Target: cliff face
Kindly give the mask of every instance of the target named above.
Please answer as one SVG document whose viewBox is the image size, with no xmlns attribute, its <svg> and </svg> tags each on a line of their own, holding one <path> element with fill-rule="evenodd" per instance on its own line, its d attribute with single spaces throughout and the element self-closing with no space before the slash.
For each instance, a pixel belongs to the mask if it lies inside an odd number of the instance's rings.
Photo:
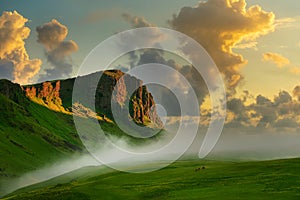
<svg viewBox="0 0 300 200">
<path fill-rule="evenodd" d="M 90 88 L 82 88 L 79 95 L 96 88 L 95 101 L 95 107 L 98 115 L 103 118 L 108 118 L 113 120 L 111 109 L 111 101 L 116 105 L 118 105 L 117 109 L 127 109 L 125 105 L 129 105 L 129 109 L 128 113 L 135 123 L 142 125 L 152 124 L 158 128 L 162 128 L 162 123 L 156 112 L 155 105 L 152 95 L 148 91 L 146 87 L 142 85 L 142 81 L 137 79 L 136 78 L 125 74 L 119 70 L 109 70 L 104 72 L 100 72 L 80 77 L 79 78 L 87 82 Z M 41 83 L 27 86 L 23 86 L 23 88 L 29 98 L 54 110 L 60 111 L 71 112 L 72 108 L 72 92 L 75 80 L 76 79 L 69 79 L 65 80 L 61 80 Z M 90 97 L 90 99 L 82 99 L 80 103 L 90 109 L 94 97 Z M 127 93 L 133 89 L 130 87 L 138 88 L 131 96 Z M 96 81 L 100 74 L 98 73 L 102 73 L 101 81 L 97 82 Z M 119 84 L 116 86 L 116 85 L 119 80 Z M 114 92 L 115 85 L 116 88 Z"/>
<path fill-rule="evenodd" d="M 47 105 L 51 103 L 57 104 L 58 105 L 62 105 L 62 101 L 60 97 L 60 81 L 55 81 L 57 82 L 44 82 L 41 84 L 29 87 L 24 87 L 25 92 L 27 97 L 28 97 L 33 100 L 34 98 L 40 99 Z"/>
<path fill-rule="evenodd" d="M 24 92 L 19 84 L 16 84 L 4 79 L 0 80 L 0 94 L 4 95 L 5 96 L 11 100 L 19 104 L 25 105 L 28 103 L 28 99 L 25 98 L 25 92 Z"/>
</svg>

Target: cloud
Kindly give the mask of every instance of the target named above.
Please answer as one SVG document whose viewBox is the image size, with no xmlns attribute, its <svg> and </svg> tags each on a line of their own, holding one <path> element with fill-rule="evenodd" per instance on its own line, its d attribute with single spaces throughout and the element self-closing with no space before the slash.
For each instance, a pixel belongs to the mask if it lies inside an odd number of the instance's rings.
<svg viewBox="0 0 300 200">
<path fill-rule="evenodd" d="M 185 77 L 185 78 L 189 83 L 197 96 L 200 106 L 204 101 L 204 97 L 208 94 L 208 90 L 204 81 L 202 77 L 194 67 L 190 65 L 182 65 L 178 64 L 175 60 L 171 59 L 166 59 L 166 52 L 151 49 L 144 51 L 140 54 L 138 61 L 136 65 L 140 65 L 150 63 L 157 63 L 169 66 L 176 70 L 178 72 Z M 171 73 L 166 77 L 160 77 L 168 82 L 167 88 L 174 88 L 172 89 L 178 88 L 186 94 L 187 99 L 191 97 L 191 91 L 185 84 L 181 82 L 181 80 L 178 76 L 178 74 L 174 72 L 175 73 Z M 181 112 L 175 108 L 179 108 L 177 102 L 174 102 L 173 95 L 169 93 L 166 89 L 161 89 L 161 98 L 160 100 L 162 105 L 166 107 L 169 114 L 177 115 Z M 195 108 L 190 108 L 193 109 Z"/>
<path fill-rule="evenodd" d="M 284 29 L 289 28 L 294 26 L 294 23 L 298 20 L 295 18 L 282 18 L 275 20 L 275 25 L 276 29 Z"/>
<path fill-rule="evenodd" d="M 228 112 L 233 115 L 227 125 L 228 126 L 245 131 L 253 129 L 257 132 L 263 131 L 276 132 L 281 132 L 285 133 L 287 130 L 291 133 L 297 133 L 300 129 L 300 119 L 299 115 L 300 111 L 300 101 L 293 100 L 291 94 L 286 91 L 281 91 L 271 99 L 270 99 L 261 95 L 256 96 L 256 101 L 246 106 L 246 101 L 238 98 L 235 98 L 229 101 L 228 102 Z M 297 85 L 293 91 L 294 96 L 299 98 L 298 93 L 300 89 Z"/>
<path fill-rule="evenodd" d="M 233 51 L 233 48 L 238 47 L 239 44 L 247 42 L 255 42 L 258 37 L 268 34 L 274 30 L 274 23 L 275 15 L 271 12 L 265 12 L 260 6 L 256 5 L 246 9 L 246 0 L 209 0 L 205 2 L 201 2 L 195 7 L 183 7 L 178 14 L 175 14 L 169 22 L 172 28 L 188 35 L 198 41 L 209 53 L 222 73 L 225 75 L 225 79 L 227 83 L 228 89 L 233 91 L 243 78 L 240 72 L 242 66 L 248 62 L 243 57 L 243 56 Z"/>
<path fill-rule="evenodd" d="M 155 24 L 153 24 L 147 21 L 144 17 L 134 16 L 128 13 L 123 13 L 122 16 L 123 19 L 130 24 L 132 28 L 152 27 L 156 27 Z M 141 42 L 144 43 L 146 42 L 152 45 L 155 45 L 159 47 L 158 43 L 165 39 L 165 36 L 157 29 L 152 29 L 152 31 L 148 36 L 146 35 L 141 38 Z M 137 64 L 139 57 L 136 53 L 137 52 L 133 51 L 129 53 L 130 60 L 129 63 L 130 67 L 132 68 Z M 131 41 L 138 44 L 137 46 L 139 46 L 139 44 L 140 36 L 135 36 L 137 35 L 130 34 L 130 36 L 124 41 L 130 42 Z M 148 38 L 146 41 L 145 38 Z"/>
<path fill-rule="evenodd" d="M 251 49 L 251 48 L 255 50 L 257 50 L 257 41 L 248 41 L 250 42 L 246 42 L 235 45 L 235 47 L 233 48 L 238 49 Z"/>
<path fill-rule="evenodd" d="M 39 72 L 42 62 L 38 59 L 30 59 L 25 47 L 25 42 L 24 40 L 28 38 L 30 34 L 30 29 L 24 25 L 28 20 L 18 13 L 19 12 L 13 11 L 15 12 L 3 12 L 0 18 L 0 58 L 1 62 L 0 66 L 1 68 L 1 72 L 8 73 L 3 76 L 7 78 L 12 78 L 16 82 L 22 84 L 26 84 L 30 82 L 33 77 Z M 9 67 L 14 68 L 10 71 Z"/>
<path fill-rule="evenodd" d="M 293 95 L 298 99 L 299 102 L 300 100 L 300 86 L 299 85 L 295 87 L 293 91 Z"/>
<path fill-rule="evenodd" d="M 130 24 L 132 28 L 152 27 L 152 29 L 149 33 L 145 32 L 143 36 L 132 34 L 127 35 L 127 36 L 128 37 L 123 39 L 128 43 L 138 44 L 136 45 L 139 46 L 143 46 L 147 44 L 153 46 L 157 46 L 159 49 L 160 45 L 159 43 L 167 39 L 167 36 L 163 33 L 157 28 L 156 27 L 155 29 L 156 25 L 149 22 L 143 17 L 137 16 L 133 16 L 127 13 L 123 13 L 122 16 L 123 19 Z M 142 43 L 144 45 L 139 45 Z"/>
<path fill-rule="evenodd" d="M 292 98 L 290 94 L 286 91 L 280 91 L 278 95 L 279 96 L 275 96 L 274 101 L 275 105 L 278 105 L 291 102 L 292 100 Z"/>
<path fill-rule="evenodd" d="M 227 101 L 227 118 L 224 127 L 224 131 L 230 133 L 237 135 L 241 133 L 245 134 L 258 135 L 265 133 L 288 135 L 288 134 L 293 135 L 298 134 L 300 130 L 300 86 L 296 86 L 292 94 L 299 99 L 293 99 L 290 93 L 286 91 L 281 91 L 271 99 L 262 95 L 257 95 L 254 100 L 252 95 L 247 91 L 243 96 L 232 98 Z M 210 115 L 206 115 L 202 112 L 200 124 L 203 128 L 207 127 L 208 123 L 210 120 Z M 180 118 L 173 117 L 167 120 L 167 125 L 179 123 Z"/>
<path fill-rule="evenodd" d="M 155 25 L 150 23 L 151 22 L 149 22 L 143 17 L 133 16 L 127 13 L 123 13 L 122 16 L 124 20 L 130 23 L 132 27 L 136 28 L 145 27 L 155 27 Z"/>
<path fill-rule="evenodd" d="M 261 60 L 268 62 L 276 64 L 279 68 L 281 68 L 285 67 L 287 73 L 288 72 L 294 75 L 300 75 L 300 68 L 294 64 L 290 62 L 290 60 L 289 59 L 282 56 L 282 55 L 275 53 L 269 52 L 264 54 L 263 55 L 263 59 Z"/>
<path fill-rule="evenodd" d="M 208 90 L 204 81 L 202 77 L 194 67 L 187 64 L 183 65 L 178 63 L 173 59 L 168 59 L 169 53 L 163 51 L 158 49 L 149 49 L 145 50 L 142 50 L 130 52 L 129 57 L 129 62 L 131 69 L 139 65 L 150 63 L 157 63 L 169 66 L 171 67 L 184 76 L 191 85 L 197 96 L 200 106 L 204 101 L 204 97 L 208 94 Z M 155 96 L 157 102 L 161 103 L 167 110 L 169 115 L 177 116 L 181 112 L 177 109 L 178 105 L 178 101 L 174 101 L 173 94 L 168 89 L 164 88 L 156 88 L 157 91 L 160 91 Z M 133 28 L 148 27 L 156 27 L 156 25 L 147 21 L 144 17 L 133 16 L 125 12 L 122 16 Z M 168 76 L 163 78 L 168 81 L 169 85 L 166 87 L 171 88 L 181 88 L 182 91 L 185 91 L 187 99 L 190 95 L 188 94 L 193 91 L 187 91 L 187 86 L 182 83 L 177 73 L 173 73 Z M 157 46 L 159 47 L 159 43 L 167 38 L 167 37 L 158 30 L 160 29 L 153 29 L 151 36 L 147 42 L 154 44 L 158 44 Z M 139 37 L 132 37 L 132 39 L 136 44 Z M 147 36 L 144 37 L 147 38 Z"/>
<path fill-rule="evenodd" d="M 41 79 L 46 79 L 63 78 L 67 77 L 71 74 L 73 70 L 73 66 L 70 62 L 70 55 L 78 50 L 78 46 L 75 42 L 71 40 L 67 41 L 65 39 L 68 34 L 68 28 L 56 20 L 54 19 L 49 22 L 37 27 L 36 30 L 38 34 L 38 42 L 44 45 L 46 54 L 48 61 L 52 64 L 54 68 L 46 69 L 46 74 L 41 75 Z"/>
<path fill-rule="evenodd" d="M 263 60 L 266 61 L 276 64 L 279 68 L 281 68 L 285 66 L 290 64 L 290 63 L 289 59 L 288 59 L 281 55 L 276 53 L 268 52 L 263 54 Z"/>
</svg>

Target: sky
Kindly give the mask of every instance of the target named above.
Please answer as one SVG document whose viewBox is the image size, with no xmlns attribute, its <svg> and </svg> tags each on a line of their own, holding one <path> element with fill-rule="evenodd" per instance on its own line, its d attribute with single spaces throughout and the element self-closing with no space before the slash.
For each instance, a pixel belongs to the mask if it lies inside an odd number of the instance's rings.
<svg viewBox="0 0 300 200">
<path fill-rule="evenodd" d="M 210 54 L 224 76 L 226 88 L 233 104 L 231 112 L 237 118 L 246 118 L 235 113 L 236 104 L 240 103 L 240 109 L 246 109 L 248 114 L 253 111 L 258 114 L 259 94 L 271 102 L 270 109 L 279 109 L 280 105 L 276 103 L 276 99 L 284 98 L 285 91 L 293 98 L 282 103 L 296 103 L 300 95 L 300 78 L 300 39 L 299 35 L 300 27 L 299 2 L 292 0 L 211 0 L 204 1 L 188 0 L 166 0 L 162 1 L 120 0 L 111 1 L 99 0 L 81 1 L 83 0 L 46 1 L 30 0 L 26 1 L 12 0 L 0 0 L 0 10 L 2 14 L 0 21 L 0 78 L 7 78 L 21 84 L 26 84 L 75 76 L 83 60 L 95 46 L 115 33 L 137 27 L 146 26 L 156 26 L 174 29 L 190 36 L 200 43 Z M 282 116 L 278 114 L 277 122 L 285 117 L 292 118 L 290 112 L 288 116 Z M 143 63 L 142 59 L 148 55 L 144 52 L 144 57 L 140 57 L 139 63 Z M 11 26 L 4 21 L 11 21 Z M 260 120 L 265 115 L 260 113 Z M 201 87 L 196 86 L 201 93 Z M 237 102 L 243 98 L 243 102 Z M 250 104 L 255 101 L 256 105 Z M 295 108 L 289 107 L 290 111 Z M 251 103 L 247 101 L 252 98 Z"/>
<path fill-rule="evenodd" d="M 46 69 L 51 67 L 51 63 L 47 62 L 43 46 L 37 42 L 37 36 L 36 27 L 55 19 L 68 28 L 68 33 L 67 38 L 75 41 L 78 45 L 79 49 L 71 55 L 73 70 L 71 75 L 76 74 L 76 71 L 85 57 L 96 45 L 110 36 L 114 33 L 131 28 L 129 24 L 120 16 L 125 12 L 133 16 L 139 16 L 143 17 L 148 21 L 158 26 L 171 28 L 166 21 L 172 19 L 172 15 L 178 13 L 183 6 L 196 6 L 199 1 L 189 0 L 144 1 L 131 0 L 119 1 L 99 1 L 93 0 L 88 3 L 79 0 L 53 1 L 42 1 L 32 0 L 24 2 L 15 0 L 9 1 L 0 0 L 1 12 L 6 11 L 16 11 L 29 20 L 25 25 L 31 29 L 29 37 L 25 41 L 26 50 L 31 58 L 37 58 L 42 60 L 41 68 L 39 72 L 31 81 L 37 81 L 41 73 Z M 300 29 L 299 2 L 290 0 L 285 1 L 279 0 L 247 0 L 247 7 L 258 4 L 268 12 L 273 12 L 278 20 L 286 21 L 287 22 L 275 31 L 257 39 L 257 43 L 256 48 L 244 49 L 236 49 L 235 51 L 241 53 L 249 62 L 240 70 L 245 77 L 241 90 L 247 89 L 256 94 L 263 93 L 268 96 L 271 96 L 279 90 L 287 90 L 291 91 L 295 85 L 299 83 L 299 74 L 291 73 L 286 69 L 277 68 L 272 62 L 266 62 L 262 61 L 262 55 L 266 52 L 272 52 L 280 54 L 289 59 L 291 63 L 300 69 L 300 58 L 298 54 L 300 51 L 300 40 L 298 36 Z M 274 88 L 274 84 L 279 86 Z"/>
</svg>

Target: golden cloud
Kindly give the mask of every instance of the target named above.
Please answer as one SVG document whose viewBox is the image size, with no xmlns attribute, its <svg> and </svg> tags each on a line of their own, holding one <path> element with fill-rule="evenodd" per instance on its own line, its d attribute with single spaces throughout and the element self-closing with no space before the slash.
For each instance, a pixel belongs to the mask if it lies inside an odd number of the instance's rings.
<svg viewBox="0 0 300 200">
<path fill-rule="evenodd" d="M 279 54 L 275 53 L 268 52 L 268 53 L 263 54 L 263 61 L 265 61 L 270 62 L 275 64 L 280 68 L 281 68 L 285 67 L 286 71 L 294 75 L 300 75 L 300 68 L 294 64 L 290 62 L 290 60 Z"/>
<path fill-rule="evenodd" d="M 297 21 L 296 18 L 279 18 L 281 19 L 277 19 L 275 22 L 275 25 L 276 29 L 283 29 L 293 27 L 294 23 Z"/>
<path fill-rule="evenodd" d="M 24 25 L 28 20 L 18 13 L 19 12 L 13 11 L 15 12 L 3 12 L 2 16 L 0 16 L 0 59 L 9 62 L 13 64 L 14 69 L 12 74 L 14 81 L 21 84 L 25 84 L 29 82 L 31 78 L 35 76 L 39 72 L 41 64 L 42 64 L 41 60 L 37 59 L 30 60 L 29 56 L 25 48 L 25 44 L 24 40 L 28 38 L 30 34 L 30 29 Z"/>
<path fill-rule="evenodd" d="M 271 12 L 265 12 L 258 4 L 247 9 L 245 0 L 209 0 L 205 2 L 201 2 L 195 7 L 183 7 L 179 13 L 172 18 L 169 22 L 173 28 L 190 36 L 196 40 L 206 49 L 213 59 L 220 70 L 225 76 L 226 82 L 230 89 L 234 90 L 235 88 L 243 78 L 240 73 L 240 69 L 247 61 L 240 54 L 233 52 L 233 48 L 238 47 L 239 44 L 246 43 L 253 44 L 259 36 L 268 34 L 274 30 L 275 15 Z"/>
<path fill-rule="evenodd" d="M 276 53 L 268 52 L 264 54 L 263 55 L 263 60 L 266 61 L 276 64 L 279 68 L 281 68 L 289 64 L 290 64 L 290 63 L 289 59 L 288 59 L 281 55 Z"/>
</svg>

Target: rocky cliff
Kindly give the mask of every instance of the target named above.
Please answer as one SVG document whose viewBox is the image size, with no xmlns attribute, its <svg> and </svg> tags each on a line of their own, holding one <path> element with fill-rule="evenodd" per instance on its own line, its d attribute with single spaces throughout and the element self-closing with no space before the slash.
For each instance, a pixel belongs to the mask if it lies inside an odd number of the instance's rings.
<svg viewBox="0 0 300 200">
<path fill-rule="evenodd" d="M 146 87 L 142 85 L 142 81 L 137 79 L 136 78 L 125 74 L 119 70 L 107 70 L 109 71 L 99 72 L 77 78 L 83 79 L 83 80 L 88 82 L 89 88 L 84 88 L 79 92 L 82 94 L 96 88 L 95 99 L 95 106 L 97 114 L 101 117 L 113 120 L 111 109 L 111 102 L 115 103 L 118 107 L 119 110 L 125 109 L 129 106 L 128 113 L 135 123 L 142 125 L 146 125 L 150 123 L 158 128 L 162 128 L 162 123 L 156 112 L 155 105 L 152 95 L 148 91 Z M 75 80 L 75 78 L 46 82 L 38 84 L 23 86 L 22 87 L 28 98 L 53 110 L 65 112 L 72 112 L 72 92 Z M 87 108 L 91 107 L 90 101 L 92 103 L 94 97 L 90 97 L 90 99 L 83 99 L 80 103 Z M 128 92 L 132 87 L 137 88 L 131 96 Z M 97 78 L 102 74 L 100 82 L 96 82 Z M 119 81 L 118 85 L 115 84 Z"/>
<path fill-rule="evenodd" d="M 26 105 L 28 103 L 28 99 L 26 98 L 25 97 L 25 92 L 24 92 L 19 84 L 13 83 L 7 80 L 3 79 L 1 80 L 0 81 L 0 94 L 4 95 L 5 96 L 9 99 L 17 103 L 18 104 Z"/>
</svg>

